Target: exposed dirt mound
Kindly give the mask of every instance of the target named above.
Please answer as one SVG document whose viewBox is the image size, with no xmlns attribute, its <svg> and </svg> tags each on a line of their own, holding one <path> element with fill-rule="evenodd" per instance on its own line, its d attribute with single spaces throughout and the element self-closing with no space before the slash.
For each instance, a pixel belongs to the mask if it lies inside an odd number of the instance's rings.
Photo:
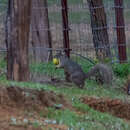
<svg viewBox="0 0 130 130">
<path fill-rule="evenodd" d="M 60 130 L 67 130 L 68 128 L 67 126 L 58 124 L 59 123 L 50 123 L 53 122 L 53 119 L 52 121 L 39 116 L 38 113 L 33 112 L 29 112 L 23 111 L 20 109 L 8 107 L 1 107 L 0 105 L 0 130 L 49 130 L 51 129 L 55 130 L 59 129 Z"/>
<path fill-rule="evenodd" d="M 57 106 L 57 104 L 62 104 L 60 108 L 70 107 L 69 106 L 71 105 L 65 100 L 63 95 L 57 95 L 52 91 L 37 90 L 33 89 L 25 88 L 16 87 L 12 86 L 13 87 L 0 87 L 0 105 L 6 105 L 12 107 L 16 107 L 16 106 L 21 108 L 25 108 L 26 106 L 26 109 L 32 108 L 36 108 L 51 107 Z"/>
<path fill-rule="evenodd" d="M 43 130 L 43 128 L 47 130 L 49 130 L 49 128 L 65 130 L 67 130 L 67 127 L 63 125 L 60 125 L 56 123 L 50 123 L 54 121 L 49 121 L 49 124 L 48 123 L 48 119 L 46 123 L 45 121 L 47 120 L 45 118 L 41 117 L 39 113 L 42 112 L 45 114 L 48 112 L 46 108 L 49 107 L 53 107 L 57 109 L 71 108 L 71 105 L 65 99 L 63 95 L 58 95 L 51 91 L 46 91 L 42 90 L 42 91 L 33 89 L 16 87 L 12 86 L 13 87 L 0 87 L 0 130 Z M 38 121 L 38 125 L 38 127 L 36 123 L 34 122 Z M 42 124 L 42 127 L 39 125 L 40 124 Z"/>
<path fill-rule="evenodd" d="M 130 120 L 130 104 L 126 102 L 124 102 L 118 99 L 105 99 L 101 98 L 89 97 L 85 97 L 81 98 L 82 102 L 86 104 L 87 104 L 94 109 L 99 111 L 102 112 L 106 112 L 110 113 L 115 116 L 125 119 Z"/>
</svg>

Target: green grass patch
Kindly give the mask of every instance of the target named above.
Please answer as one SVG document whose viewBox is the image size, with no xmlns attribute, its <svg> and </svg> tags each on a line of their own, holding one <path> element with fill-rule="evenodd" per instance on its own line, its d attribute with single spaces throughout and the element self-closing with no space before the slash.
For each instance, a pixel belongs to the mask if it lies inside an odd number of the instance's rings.
<svg viewBox="0 0 130 130">
<path fill-rule="evenodd" d="M 7 4 L 8 2 L 8 0 L 0 0 L 0 3 L 3 4 Z"/>
<path fill-rule="evenodd" d="M 89 11 L 87 10 L 85 11 L 81 11 L 73 12 L 69 12 L 68 15 L 69 23 L 78 24 L 83 23 L 81 24 L 85 24 L 90 23 L 90 18 Z M 62 19 L 61 12 L 49 12 L 49 17 L 50 23 L 51 21 L 57 23 L 62 23 Z"/>
<path fill-rule="evenodd" d="M 130 128 L 130 124 L 125 123 L 123 120 L 112 116 L 106 113 L 102 113 L 94 110 L 88 106 L 79 102 L 75 102 L 77 103 L 73 103 L 73 105 L 79 112 L 79 113 L 77 112 L 66 109 L 67 110 L 56 110 L 52 108 L 49 108 L 48 110 L 47 117 L 50 119 L 54 119 L 59 124 L 65 124 L 71 129 L 77 130 L 81 129 L 86 130 L 84 129 L 92 130 L 96 129 L 97 130 L 101 130 L 99 129 L 106 130 L 113 130 L 117 129 L 128 130 Z"/>
<path fill-rule="evenodd" d="M 48 5 L 55 5 L 53 4 L 61 5 L 61 0 L 48 0 Z M 83 3 L 83 0 L 68 0 L 68 4 L 72 4 L 72 5 L 76 4 L 80 4 Z"/>
<path fill-rule="evenodd" d="M 63 78 L 64 77 L 64 73 L 63 69 L 55 69 L 55 65 L 51 62 L 47 63 L 34 63 L 30 64 L 30 71 L 33 75 L 33 73 L 37 74 L 35 73 L 42 75 L 44 75 L 53 76 L 51 75 Z"/>
<path fill-rule="evenodd" d="M 116 63 L 112 65 L 113 70 L 115 75 L 119 77 L 123 78 L 127 77 L 130 73 L 130 62 L 126 63 L 124 63 L 122 64 Z"/>
</svg>

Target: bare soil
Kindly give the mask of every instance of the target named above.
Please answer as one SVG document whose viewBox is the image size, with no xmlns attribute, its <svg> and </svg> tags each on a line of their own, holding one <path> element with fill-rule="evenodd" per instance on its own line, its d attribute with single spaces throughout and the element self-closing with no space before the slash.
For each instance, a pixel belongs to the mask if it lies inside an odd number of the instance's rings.
<svg viewBox="0 0 130 130">
<path fill-rule="evenodd" d="M 46 113 L 48 112 L 46 108 L 49 107 L 53 107 L 56 109 L 61 109 L 70 108 L 71 110 L 71 105 L 65 100 L 63 95 L 56 95 L 54 92 L 50 91 L 43 91 L 45 90 L 40 91 L 32 89 L 26 88 L 22 88 L 14 86 L 10 87 L 0 87 L 0 130 L 44 130 L 42 129 L 48 130 L 49 128 L 53 128 L 54 130 L 58 128 L 60 130 L 67 130 L 67 126 L 63 125 L 60 125 L 56 123 L 50 123 L 44 122 L 47 120 L 48 122 L 48 120 L 40 116 L 40 112 Z M 57 107 L 56 104 L 62 104 L 62 106 L 61 107 Z M 34 122 L 38 121 L 38 125 L 34 125 L 37 124 Z"/>
<path fill-rule="evenodd" d="M 118 99 L 112 99 L 108 98 L 104 99 L 105 98 L 88 97 L 82 97 L 81 99 L 83 103 L 87 104 L 94 109 L 99 111 L 102 112 L 106 112 L 111 114 L 117 117 L 122 118 L 128 120 L 130 120 L 130 103 L 128 102 L 124 102 Z"/>
</svg>

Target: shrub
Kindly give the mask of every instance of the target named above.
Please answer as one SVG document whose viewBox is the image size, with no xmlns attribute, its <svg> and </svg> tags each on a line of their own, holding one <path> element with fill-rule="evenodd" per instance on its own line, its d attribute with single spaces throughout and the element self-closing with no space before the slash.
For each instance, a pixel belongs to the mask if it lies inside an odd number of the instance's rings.
<svg viewBox="0 0 130 130">
<path fill-rule="evenodd" d="M 130 73 L 130 63 L 126 63 L 122 64 L 117 63 L 112 65 L 113 71 L 115 75 L 120 77 L 123 78 L 129 75 Z"/>
</svg>

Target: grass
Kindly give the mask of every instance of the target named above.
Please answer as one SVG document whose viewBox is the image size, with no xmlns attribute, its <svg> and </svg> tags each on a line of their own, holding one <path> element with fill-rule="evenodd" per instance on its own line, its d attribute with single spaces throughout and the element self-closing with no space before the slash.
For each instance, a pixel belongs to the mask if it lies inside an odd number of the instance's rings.
<svg viewBox="0 0 130 130">
<path fill-rule="evenodd" d="M 79 101 L 79 97 L 84 96 L 90 96 L 103 97 L 118 98 L 123 100 L 126 96 L 125 94 L 111 87 L 112 88 L 107 88 L 104 86 L 100 86 L 95 83 L 96 82 L 90 81 L 86 82 L 86 85 L 84 90 L 82 90 L 74 86 L 70 87 L 65 86 L 57 87 L 56 87 L 52 85 L 48 85 L 36 83 L 28 82 L 19 82 L 9 81 L 1 79 L 0 82 L 1 85 L 14 86 L 26 87 L 30 88 L 39 89 L 37 90 L 43 89 L 47 91 L 53 91 L 59 94 L 64 94 L 67 100 L 68 100 L 73 103 L 72 104 L 75 109 L 76 110 L 71 110 L 67 109 L 63 110 L 59 110 L 52 108 L 48 108 L 48 112 L 41 115 L 43 116 L 50 119 L 57 120 L 55 121 L 59 124 L 63 124 L 67 125 L 70 129 L 75 130 L 91 130 L 95 129 L 100 130 L 100 129 L 107 130 L 113 130 L 117 129 L 126 130 L 130 129 L 130 123 L 126 122 L 123 120 L 119 118 L 113 116 L 107 113 L 103 113 L 96 111 L 84 104 L 83 104 Z M 120 87 L 122 86 L 123 82 L 120 82 Z"/>
<path fill-rule="evenodd" d="M 100 86 L 100 87 L 95 83 L 90 83 L 88 81 L 88 89 L 85 91 L 75 87 L 69 88 L 64 86 L 60 88 L 58 87 L 59 88 L 49 85 L 43 85 L 36 83 L 27 83 L 23 82 L 19 83 L 17 82 L 7 81 L 3 83 L 3 81 L 1 81 L 0 84 L 5 84 L 17 86 L 34 88 L 37 89 L 44 89 L 48 91 L 52 90 L 56 92 L 56 93 L 60 93 L 64 94 L 67 99 L 70 100 L 77 111 L 73 111 L 68 109 L 64 110 L 57 110 L 53 108 L 48 108 L 48 113 L 42 115 L 50 119 L 57 120 L 55 121 L 59 124 L 63 124 L 67 125 L 70 129 L 78 130 L 83 129 L 93 130 L 94 129 L 101 130 L 99 129 L 108 130 L 114 130 L 116 129 L 127 130 L 130 128 L 130 124 L 121 119 L 117 118 L 106 113 L 102 113 L 94 110 L 86 105 L 81 103 L 78 99 L 80 99 L 78 98 L 85 95 L 92 96 L 105 97 L 122 98 L 122 100 L 125 96 L 122 94 L 113 89 L 106 89 Z M 94 85 L 92 89 L 92 84 L 95 85 L 93 84 L 97 85 L 95 87 Z"/>
<path fill-rule="evenodd" d="M 59 6 L 61 3 L 61 1 L 59 0 L 48 0 L 48 5 L 58 4 Z M 68 4 L 78 4 L 83 3 L 83 0 L 68 0 Z"/>
<path fill-rule="evenodd" d="M 113 116 L 107 113 L 103 113 L 99 112 L 80 102 L 79 98 L 83 96 L 93 96 L 107 98 L 107 97 L 125 100 L 127 97 L 120 89 L 123 85 L 125 80 L 121 77 L 116 78 L 116 80 L 113 85 L 109 87 L 105 86 L 101 86 L 96 83 L 96 82 L 91 80 L 87 80 L 86 83 L 85 87 L 83 90 L 78 88 L 74 85 L 72 85 L 72 87 L 65 86 L 67 85 L 62 85 L 59 87 L 51 85 L 37 83 L 29 82 L 21 82 L 9 81 L 4 78 L 6 77 L 0 77 L 0 85 L 9 86 L 16 86 L 32 88 L 40 90 L 43 89 L 47 91 L 53 91 L 57 93 L 58 94 L 64 94 L 64 95 L 68 101 L 69 100 L 72 104 L 75 109 L 76 110 L 71 110 L 67 109 L 63 110 L 59 110 L 52 108 L 48 108 L 48 112 L 46 113 L 42 113 L 42 117 L 43 116 L 47 118 L 55 120 L 59 124 L 64 124 L 68 126 L 70 130 L 94 130 L 92 129 L 101 130 L 99 129 L 106 130 L 113 130 L 117 129 L 126 130 L 130 129 L 130 122 L 127 122 L 119 118 Z M 39 64 L 33 63 L 30 67 L 32 72 L 42 73 L 42 74 L 46 73 L 51 74 L 54 68 L 54 66 L 51 62 L 48 64 L 43 63 Z M 86 72 L 92 67 L 91 63 L 85 60 L 79 58 L 78 57 L 77 62 L 81 64 L 83 68 Z M 63 78 L 63 71 L 59 70 L 55 70 L 55 74 L 57 75 L 61 75 Z M 0 63 L 0 68 L 5 69 L 6 62 L 2 61 Z M 76 57 L 72 57 L 73 59 Z"/>
<path fill-rule="evenodd" d="M 81 103 L 74 103 L 74 106 L 79 110 L 83 112 L 86 112 L 87 110 L 87 114 L 83 115 L 82 117 L 86 119 L 86 121 L 90 122 L 92 123 L 92 127 L 91 124 L 89 130 L 90 128 L 90 130 L 95 128 L 99 129 L 103 128 L 101 129 L 107 130 L 112 129 L 110 130 L 121 129 L 128 130 L 126 129 L 130 128 L 130 126 L 124 124 L 126 123 L 122 122 L 124 121 L 120 119 L 112 116 L 106 113 L 104 113 L 98 112 L 89 107 L 88 106 Z"/>
<path fill-rule="evenodd" d="M 88 9 L 81 9 L 80 7 L 80 10 L 77 6 L 77 11 L 70 10 L 68 14 L 69 23 L 74 24 L 88 24 L 92 23 L 90 21 L 90 13 Z M 58 11 L 60 12 L 49 12 L 49 17 L 50 21 L 54 22 L 55 23 L 62 23 L 62 18 L 60 10 Z M 108 19 L 108 23 L 109 25 L 109 21 L 111 17 L 114 21 L 115 11 L 113 10 L 108 9 L 110 10 L 106 10 L 106 14 Z M 125 22 L 128 24 L 130 20 L 129 10 L 127 8 L 123 10 L 125 11 L 124 12 Z M 68 5 L 77 5 L 75 4 L 79 5 L 79 4 L 83 5 L 83 2 L 80 0 L 69 0 L 68 3 Z M 60 2 L 57 3 L 53 1 L 53 2 L 50 0 L 49 2 L 50 4 L 48 5 L 52 6 L 55 3 L 60 6 Z M 128 0 L 125 0 L 124 4 L 127 5 L 129 5 L 130 3 Z M 104 0 L 104 3 L 107 3 L 108 1 L 109 0 Z M 112 1 L 114 0 L 110 0 L 109 3 L 109 4 L 114 2 Z M 106 5 L 109 6 L 113 6 L 111 5 Z"/>
<path fill-rule="evenodd" d="M 78 88 L 74 85 L 73 85 L 70 87 L 64 86 L 66 85 L 61 85 L 61 87 L 57 87 L 52 85 L 43 84 L 45 85 L 43 85 L 39 83 L 29 82 L 21 82 L 9 81 L 5 79 L 1 78 L 0 79 L 0 83 L 1 85 L 12 86 L 17 86 L 31 88 L 38 89 L 38 90 L 42 89 L 50 91 L 53 91 L 57 93 L 64 94 L 69 100 L 76 99 L 76 101 L 79 97 L 87 95 L 90 96 L 103 97 L 116 98 L 124 100 L 127 97 L 124 92 L 123 94 L 121 90 L 120 92 L 120 89 L 122 86 L 124 82 L 123 80 L 121 81 L 120 79 L 117 81 L 121 83 L 116 83 L 116 85 L 112 87 L 112 86 L 109 88 L 106 87 L 108 86 L 101 86 L 97 85 L 97 83 L 93 81 L 86 81 L 86 85 L 84 89 L 83 90 Z"/>
<path fill-rule="evenodd" d="M 8 0 L 0 0 L 0 4 L 7 4 L 8 2 Z"/>
<path fill-rule="evenodd" d="M 55 67 L 52 62 L 47 63 L 49 64 L 45 63 L 38 63 L 40 64 L 35 63 L 31 64 L 30 67 L 30 71 L 32 74 L 33 76 L 35 72 L 36 75 L 37 74 L 51 76 L 53 75 L 57 77 L 61 77 L 64 78 L 64 71 L 62 69 L 56 70 Z"/>
<path fill-rule="evenodd" d="M 76 12 L 74 11 L 70 12 L 72 11 L 69 11 L 69 21 L 72 25 L 72 23 L 75 24 L 85 23 L 87 24 L 89 23 L 90 25 L 90 17 L 89 10 L 87 9 L 78 10 L 78 7 Z M 51 21 L 55 23 L 61 23 L 62 21 L 62 19 L 61 12 L 49 12 L 49 17 L 50 21 Z M 83 0 L 68 0 L 68 5 L 83 5 Z M 48 0 L 48 5 L 51 6 L 56 5 L 61 6 L 61 1 L 59 0 Z M 130 22 L 129 11 L 127 11 L 123 14 L 125 14 L 125 18 L 126 18 L 125 20 L 128 24 L 129 20 Z M 110 17 L 113 17 L 114 13 L 114 11 L 109 11 L 111 10 L 107 11 L 108 19 L 110 14 Z M 7 4 L 7 0 L 1 0 L 0 3 L 1 4 Z M 3 6 L 0 8 L 0 12 L 4 11 L 5 9 L 6 11 L 6 7 L 4 6 Z M 129 0 L 125 0 L 124 4 L 128 5 L 130 4 Z M 113 0 L 109 0 L 109 4 L 110 3 L 113 3 Z M 104 0 L 104 3 L 107 3 L 108 1 L 108 0 Z"/>
<path fill-rule="evenodd" d="M 78 102 L 73 102 L 73 106 L 77 109 L 77 112 L 73 111 L 66 109 L 68 110 L 56 110 L 52 108 L 49 108 L 49 110 L 47 114 L 47 117 L 51 119 L 53 118 L 54 119 L 60 124 L 64 123 L 65 124 L 71 129 L 74 130 L 93 130 L 93 129 L 100 130 L 100 129 L 107 130 L 116 130 L 114 129 L 128 130 L 130 127 L 130 125 L 126 123 L 121 119 L 114 117 L 106 113 L 104 113 L 98 112 L 94 110 L 88 106 L 77 101 Z"/>
<path fill-rule="evenodd" d="M 90 23 L 90 16 L 88 10 L 84 11 L 82 11 L 72 12 L 70 11 L 68 16 L 69 22 L 74 24 L 78 24 L 83 23 L 81 24 L 85 23 L 83 24 L 87 23 L 85 24 Z M 55 23 L 62 23 L 62 19 L 61 12 L 49 12 L 49 17 L 50 21 L 53 21 Z"/>
<path fill-rule="evenodd" d="M 79 4 L 83 4 L 83 0 L 68 0 L 68 4 L 72 5 Z M 58 3 L 60 6 L 60 0 L 48 0 L 48 4 L 51 5 Z M 124 0 L 124 4 L 130 4 L 130 1 L 128 0 Z M 104 3 L 108 3 L 108 0 L 103 0 Z M 113 0 L 109 0 L 109 3 L 113 3 L 114 1 Z"/>
<path fill-rule="evenodd" d="M 130 21 L 130 9 L 128 10 L 124 10 L 124 15 L 125 21 L 128 25 Z"/>
</svg>

